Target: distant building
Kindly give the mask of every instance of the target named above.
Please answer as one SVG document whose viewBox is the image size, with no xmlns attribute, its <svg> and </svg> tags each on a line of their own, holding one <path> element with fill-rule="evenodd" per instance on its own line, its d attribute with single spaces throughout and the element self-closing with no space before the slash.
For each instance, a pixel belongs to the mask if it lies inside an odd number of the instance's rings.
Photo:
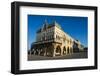
<svg viewBox="0 0 100 76">
<path fill-rule="evenodd" d="M 36 35 L 37 33 L 36 38 L 36 42 L 33 42 L 31 46 L 31 52 L 35 55 L 50 56 L 54 56 L 52 57 L 57 56 L 61 56 L 65 55 L 72 54 L 75 52 L 78 52 L 84 49 L 84 47 L 80 42 L 79 40 L 76 40 L 71 37 L 71 36 L 64 32 L 59 24 L 55 21 L 53 23 L 49 24 L 48 24 L 46 20 L 44 24 L 43 23 L 43 27 L 41 27 L 38 31 L 37 29 Z"/>
</svg>

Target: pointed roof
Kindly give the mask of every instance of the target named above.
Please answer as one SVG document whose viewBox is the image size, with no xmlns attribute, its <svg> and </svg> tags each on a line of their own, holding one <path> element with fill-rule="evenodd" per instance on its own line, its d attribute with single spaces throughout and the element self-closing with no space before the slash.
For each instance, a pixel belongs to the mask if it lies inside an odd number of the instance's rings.
<svg viewBox="0 0 100 76">
<path fill-rule="evenodd" d="M 48 23 L 46 19 L 45 18 L 45 23 L 43 24 L 48 25 Z"/>
<path fill-rule="evenodd" d="M 55 21 L 54 20 L 53 25 L 56 26 L 61 29 L 61 26 Z"/>
<path fill-rule="evenodd" d="M 57 28 L 62 29 L 60 25 L 54 20 L 53 23 L 49 24 L 45 18 L 44 24 L 43 24 L 42 28 L 41 28 L 36 32 L 38 33 L 42 31 L 48 29 L 46 28 L 50 28 L 54 26 L 59 27 Z"/>
<path fill-rule="evenodd" d="M 42 28 L 43 30 L 47 28 L 48 27 L 48 23 L 46 19 L 45 20 L 45 21 Z"/>
</svg>

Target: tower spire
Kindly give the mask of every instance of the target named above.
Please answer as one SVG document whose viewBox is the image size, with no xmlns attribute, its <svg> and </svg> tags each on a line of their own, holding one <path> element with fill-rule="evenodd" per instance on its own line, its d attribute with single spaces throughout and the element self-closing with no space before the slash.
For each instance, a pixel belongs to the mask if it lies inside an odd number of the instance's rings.
<svg viewBox="0 0 100 76">
<path fill-rule="evenodd" d="M 46 19 L 45 19 L 42 29 L 43 30 L 47 28 L 48 27 L 48 23 Z"/>
<path fill-rule="evenodd" d="M 55 19 L 53 23 L 54 25 L 55 26 L 56 26 L 61 29 L 61 27 L 56 21 Z"/>
<path fill-rule="evenodd" d="M 45 24 L 48 25 L 47 19 L 45 19 Z"/>
</svg>

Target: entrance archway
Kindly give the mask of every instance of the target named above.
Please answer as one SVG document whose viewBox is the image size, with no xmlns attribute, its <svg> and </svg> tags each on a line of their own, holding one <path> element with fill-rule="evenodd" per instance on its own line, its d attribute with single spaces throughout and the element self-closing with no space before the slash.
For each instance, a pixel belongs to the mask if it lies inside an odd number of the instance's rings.
<svg viewBox="0 0 100 76">
<path fill-rule="evenodd" d="M 63 53 L 65 56 L 66 52 L 66 47 L 64 45 L 63 49 Z"/>
<path fill-rule="evenodd" d="M 46 51 L 47 51 L 46 55 L 48 56 L 52 56 L 53 51 L 52 53 L 53 47 L 51 44 L 50 46 L 48 46 Z"/>
<path fill-rule="evenodd" d="M 67 54 L 71 53 L 68 51 L 70 51 L 68 46 L 67 50 Z"/>
<path fill-rule="evenodd" d="M 56 52 L 55 50 L 57 56 L 61 55 L 61 50 L 60 46 L 57 46 L 56 48 Z"/>
<path fill-rule="evenodd" d="M 70 52 L 73 53 L 73 49 L 71 48 L 70 47 Z"/>
</svg>

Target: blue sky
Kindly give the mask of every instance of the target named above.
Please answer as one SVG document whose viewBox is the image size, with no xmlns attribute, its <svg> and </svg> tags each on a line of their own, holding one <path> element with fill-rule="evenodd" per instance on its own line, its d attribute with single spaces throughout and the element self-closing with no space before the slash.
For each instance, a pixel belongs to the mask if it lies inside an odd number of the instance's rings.
<svg viewBox="0 0 100 76">
<path fill-rule="evenodd" d="M 59 25 L 60 23 L 60 25 L 64 31 L 65 32 L 69 34 L 69 35 L 75 39 L 77 39 L 85 46 L 89 45 L 88 44 L 88 39 L 87 41 L 88 37 L 87 39 L 88 34 L 87 36 L 88 32 L 88 18 L 86 17 L 82 17 L 68 16 L 54 16 L 40 15 L 28 15 L 28 47 L 30 50 L 31 43 L 34 42 L 35 42 L 36 38 L 36 31 L 40 28 L 41 28 L 43 24 L 45 21 L 46 19 L 48 23 L 53 23 L 51 22 L 56 21 Z"/>
</svg>

